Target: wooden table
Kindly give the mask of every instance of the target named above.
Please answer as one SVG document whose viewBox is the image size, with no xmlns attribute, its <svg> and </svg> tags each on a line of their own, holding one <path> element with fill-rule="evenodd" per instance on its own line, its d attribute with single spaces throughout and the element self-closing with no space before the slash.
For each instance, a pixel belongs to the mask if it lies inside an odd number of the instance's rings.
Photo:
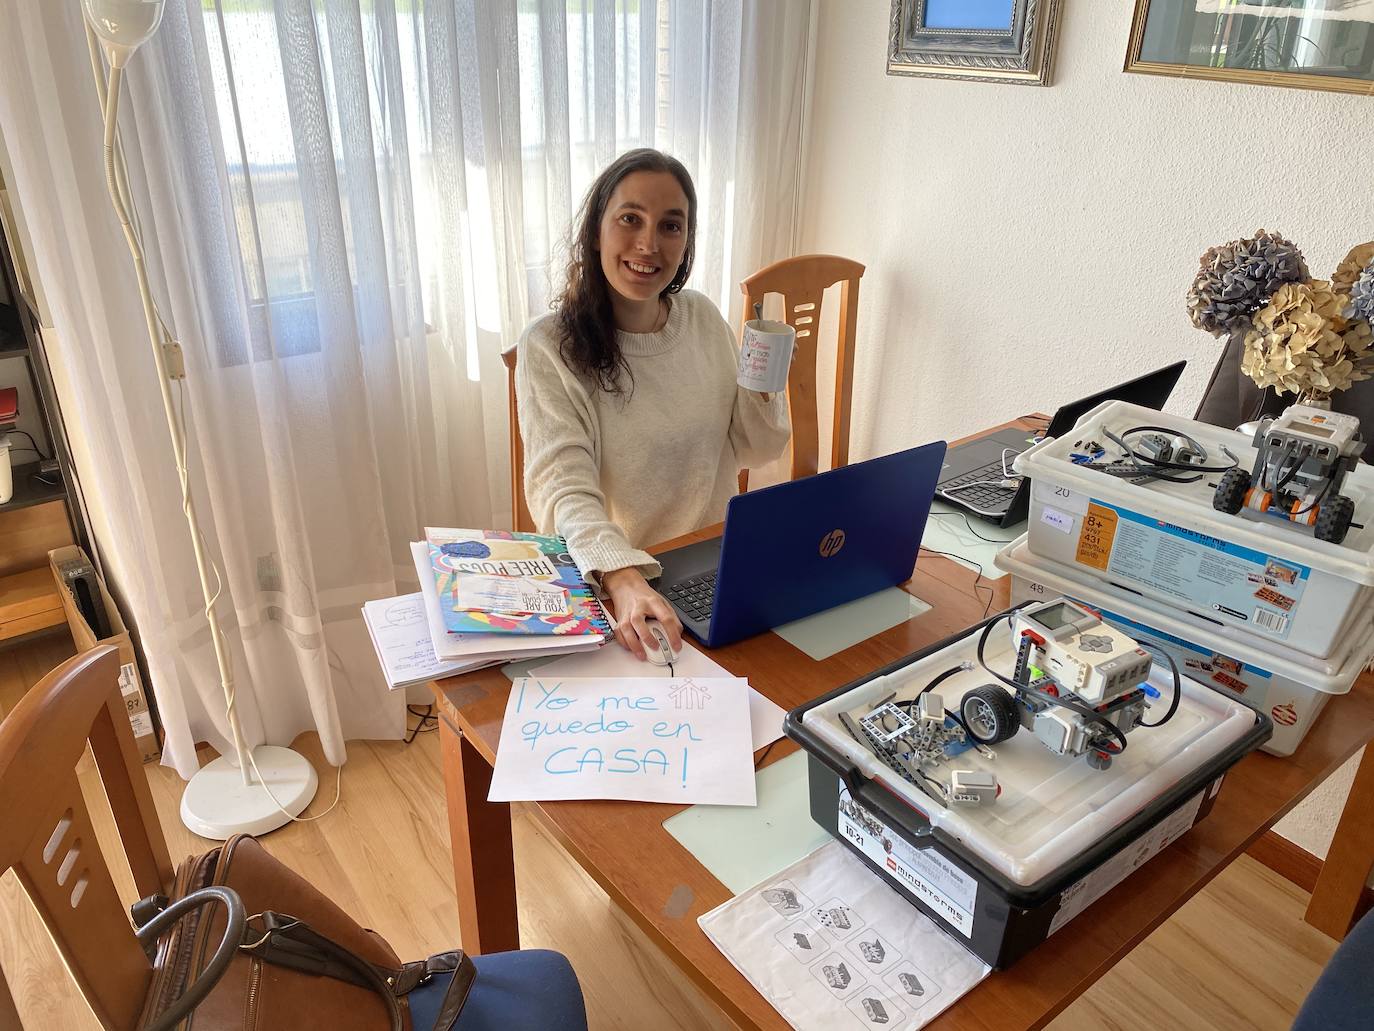
<svg viewBox="0 0 1374 1031">
<path fill-rule="evenodd" d="M 1364 675 L 1348 696 L 1333 699 L 1298 751 L 1287 759 L 1254 752 L 1231 770 L 1209 816 L 1072 922 L 1072 933 L 1056 934 L 1008 970 L 995 973 L 929 1025 L 939 1031 L 1040 1029 L 1057 1015 L 1374 736 L 1374 678 Z M 535 816 L 604 890 L 733 1021 L 743 1028 L 785 1029 L 788 1025 L 701 932 L 696 919 L 733 895 L 662 827 L 683 806 L 609 801 L 567 801 L 531 805 Z M 495 668 L 436 682 L 462 945 L 475 954 L 519 947 L 509 805 L 485 801 L 511 683 Z M 956 562 L 924 552 L 905 590 L 932 605 L 929 611 L 821 662 L 814 661 L 771 632 L 709 653 L 713 659 L 787 710 L 969 626 L 982 617 L 988 590 L 974 591 L 975 573 Z M 767 760 L 776 761 L 797 748 L 788 740 L 773 746 Z M 711 527 L 656 549 L 714 536 L 720 527 Z M 993 608 L 1007 605 L 1007 579 L 997 582 Z"/>
</svg>

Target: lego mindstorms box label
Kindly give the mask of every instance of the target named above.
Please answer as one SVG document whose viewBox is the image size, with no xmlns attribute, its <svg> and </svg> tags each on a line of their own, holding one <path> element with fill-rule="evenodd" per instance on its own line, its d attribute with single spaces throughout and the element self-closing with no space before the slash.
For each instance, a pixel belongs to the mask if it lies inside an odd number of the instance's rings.
<svg viewBox="0 0 1374 1031">
<path fill-rule="evenodd" d="M 1285 640 L 1311 571 L 1305 566 L 1171 524 L 1157 518 L 1092 499 L 1082 517 L 1074 561 L 1110 575 L 1148 585 L 1160 593 L 1243 624 L 1254 633 Z"/>
<path fill-rule="evenodd" d="M 897 882 L 913 893 L 948 924 L 966 937 L 972 936 L 978 885 L 976 881 L 931 849 L 916 849 L 894 833 L 870 811 L 852 799 L 847 787 L 841 781 L 838 808 L 839 833 Z"/>
</svg>

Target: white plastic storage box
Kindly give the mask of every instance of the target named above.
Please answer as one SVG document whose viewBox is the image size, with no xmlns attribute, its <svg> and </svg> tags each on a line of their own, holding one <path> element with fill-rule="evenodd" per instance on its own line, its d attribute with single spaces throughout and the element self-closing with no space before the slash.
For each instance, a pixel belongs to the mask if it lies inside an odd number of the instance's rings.
<svg viewBox="0 0 1374 1031">
<path fill-rule="evenodd" d="M 857 718 L 891 695 L 910 700 L 937 676 L 966 661 L 971 667 L 941 679 L 939 687 L 946 709 L 957 712 L 964 693 L 993 679 L 974 661 L 982 623 L 789 712 L 784 731 L 807 750 L 811 816 L 959 941 L 993 967 L 1005 967 L 1062 927 L 1207 814 L 1229 768 L 1270 736 L 1271 720 L 1248 705 L 1183 675 L 1179 710 L 1164 726 L 1132 730 L 1125 750 L 1105 770 L 1093 769 L 1085 759 L 1054 755 L 1032 734 L 1024 731 L 994 746 L 995 759 L 968 750 L 958 756 L 959 767 L 995 774 L 1001 790 L 994 804 L 977 807 L 946 807 L 898 775 L 843 728 L 840 712 Z M 985 654 L 990 666 L 1010 673 L 1015 658 L 1005 614 L 998 614 Z M 1148 703 L 1154 721 L 1172 701 L 1173 681 L 1166 666 L 1155 663 L 1149 681 L 1159 694 Z"/>
<path fill-rule="evenodd" d="M 995 565 L 1012 576 L 1011 599 L 1013 605 L 1065 596 L 1097 612 L 1103 620 L 1139 640 L 1149 640 L 1170 653 L 1183 673 L 1242 699 L 1271 717 L 1275 728 L 1263 751 L 1288 756 L 1297 748 L 1332 696 L 1349 692 L 1374 648 L 1374 613 L 1366 616 L 1362 631 L 1343 644 L 1331 663 L 1272 646 L 1265 648 L 1257 638 L 1243 643 L 1217 633 L 1215 627 L 1180 612 L 1171 616 L 1142 606 L 1137 598 L 1059 564 L 1045 562 L 1030 553 L 1024 534 L 997 553 Z"/>
<path fill-rule="evenodd" d="M 1033 555 L 1069 566 L 1154 600 L 1167 610 L 1182 609 L 1216 625 L 1225 634 L 1259 638 L 1275 651 L 1288 647 L 1318 658 L 1330 657 L 1349 634 L 1360 629 L 1374 599 L 1374 469 L 1362 464 L 1348 475 L 1341 491 L 1354 501 L 1356 523 L 1341 545 L 1316 540 L 1297 526 L 1271 517 L 1258 521 L 1215 511 L 1211 501 L 1219 474 L 1209 474 L 1193 484 L 1157 480 L 1141 484 L 1075 464 L 1070 457 L 1081 442 L 1098 441 L 1113 455 L 1119 451 L 1103 434 L 1104 427 L 1119 435 L 1135 427 L 1149 426 L 1189 434 L 1208 448 L 1210 465 L 1224 465 L 1223 444 L 1236 455 L 1242 468 L 1252 469 L 1256 451 L 1251 436 L 1113 400 L 1090 411 L 1064 437 L 1043 440 L 1017 457 L 1013 467 L 1032 481 L 1027 543 Z"/>
</svg>

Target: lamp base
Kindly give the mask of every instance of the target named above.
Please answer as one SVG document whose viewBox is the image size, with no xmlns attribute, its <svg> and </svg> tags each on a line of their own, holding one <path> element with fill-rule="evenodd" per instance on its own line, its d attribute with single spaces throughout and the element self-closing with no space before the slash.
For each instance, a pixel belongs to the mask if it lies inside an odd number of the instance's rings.
<svg viewBox="0 0 1374 1031">
<path fill-rule="evenodd" d="M 183 822 L 194 834 L 221 841 L 239 833 L 261 835 L 283 826 L 306 808 L 314 796 L 318 783 L 317 775 L 308 760 L 293 750 L 278 746 L 262 745 L 252 750 L 253 759 L 265 782 L 282 806 L 280 810 L 250 768 L 251 783 L 245 784 L 239 769 L 226 757 L 221 757 L 202 767 L 189 781 L 182 796 L 180 811 Z"/>
</svg>

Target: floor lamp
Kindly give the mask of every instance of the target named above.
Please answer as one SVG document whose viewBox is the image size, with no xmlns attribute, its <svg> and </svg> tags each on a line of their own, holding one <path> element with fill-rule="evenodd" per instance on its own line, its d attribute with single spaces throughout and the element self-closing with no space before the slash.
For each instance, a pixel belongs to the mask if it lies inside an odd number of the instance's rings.
<svg viewBox="0 0 1374 1031">
<path fill-rule="evenodd" d="M 235 689 L 229 654 L 215 609 L 221 581 L 201 535 L 189 487 L 184 428 L 172 396 L 172 382 L 185 376 L 178 351 L 156 307 L 148 281 L 141 241 L 131 219 L 132 208 L 122 167 L 116 155 L 117 113 L 124 68 L 135 49 L 153 35 L 160 23 L 165 0 L 82 0 L 85 18 L 109 64 L 108 80 L 104 77 L 98 53 L 91 47 L 97 87 L 104 110 L 104 155 L 107 186 L 133 259 L 182 492 L 183 508 L 189 527 L 234 748 L 234 757 L 222 756 L 201 768 L 185 787 L 180 808 L 184 824 L 197 835 L 223 840 L 237 833 L 262 834 L 286 824 L 304 810 L 315 794 L 318 779 L 310 762 L 290 748 L 266 745 L 247 749 L 235 704 Z"/>
</svg>

